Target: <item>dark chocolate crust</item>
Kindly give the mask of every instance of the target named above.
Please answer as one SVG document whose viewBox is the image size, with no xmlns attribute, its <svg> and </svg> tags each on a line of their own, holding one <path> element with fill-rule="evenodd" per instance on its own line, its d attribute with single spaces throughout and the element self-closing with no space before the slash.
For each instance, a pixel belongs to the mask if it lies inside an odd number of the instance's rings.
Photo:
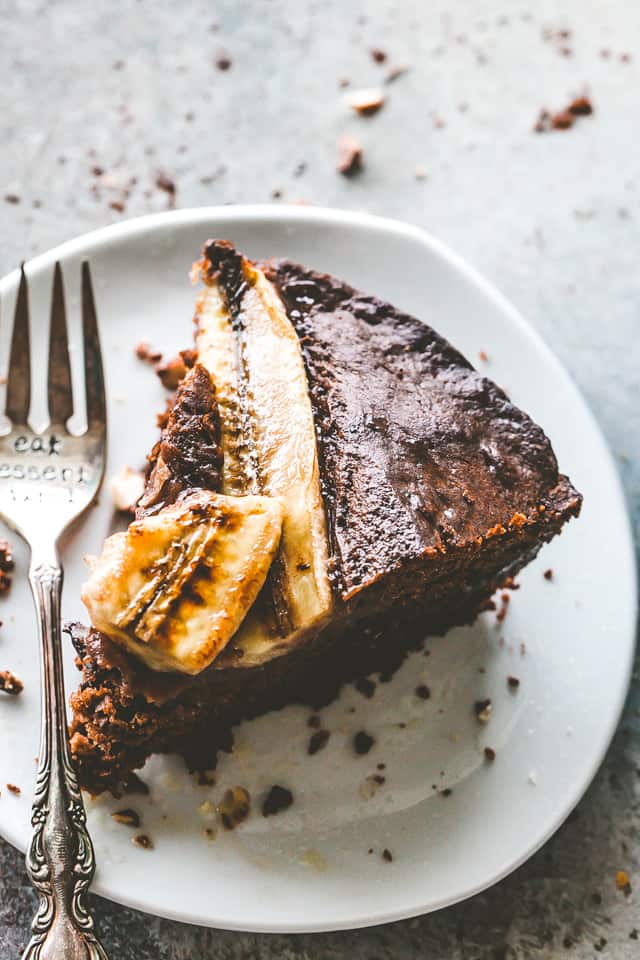
<svg viewBox="0 0 640 960">
<path fill-rule="evenodd" d="M 180 752 L 192 767 L 212 767 L 218 750 L 230 748 L 232 727 L 240 721 L 297 701 L 316 707 L 333 698 L 343 684 L 375 672 L 391 673 L 425 633 L 439 634 L 456 625 L 472 622 L 497 588 L 510 580 L 580 509 L 581 497 L 559 471 L 550 443 L 540 428 L 430 327 L 328 276 L 314 273 L 285 261 L 272 261 L 263 268 L 279 291 L 301 343 L 317 431 L 323 496 L 327 520 L 336 608 L 332 625 L 307 643 L 259 666 L 247 667 L 231 653 L 196 677 L 154 673 L 98 633 L 78 626 L 71 628 L 83 681 L 73 697 L 72 745 L 83 785 L 92 792 L 119 791 L 131 772 L 155 752 Z M 145 511 L 176 498 L 193 479 L 212 490 L 219 481 L 219 427 L 212 383 L 195 368 L 186 378 L 167 417 L 154 461 L 170 463 L 169 487 L 151 477 Z M 235 310 L 244 284 L 240 257 L 230 244 L 211 240 L 205 247 L 203 269 L 222 283 Z"/>
<path fill-rule="evenodd" d="M 545 509 L 579 509 L 580 497 L 559 473 L 555 456 L 545 433 L 491 381 L 473 369 L 470 363 L 432 328 L 375 297 L 365 295 L 330 276 L 313 272 L 287 261 L 271 261 L 265 271 L 279 291 L 301 342 L 317 429 L 323 491 L 334 567 L 340 595 L 345 601 L 383 577 L 450 550 L 464 549 L 497 528 L 519 523 L 538 524 Z"/>
</svg>

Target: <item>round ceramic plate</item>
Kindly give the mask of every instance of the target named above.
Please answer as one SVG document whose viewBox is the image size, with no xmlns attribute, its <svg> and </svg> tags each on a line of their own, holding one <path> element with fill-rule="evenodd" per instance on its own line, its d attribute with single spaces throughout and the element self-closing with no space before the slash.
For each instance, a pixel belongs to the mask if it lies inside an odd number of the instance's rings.
<svg viewBox="0 0 640 960">
<path fill-rule="evenodd" d="M 490 357 L 483 367 L 549 434 L 561 465 L 585 496 L 584 510 L 522 575 L 503 623 L 487 613 L 471 628 L 455 630 L 408 658 L 394 678 L 368 699 L 351 687 L 321 715 L 331 734 L 327 747 L 311 758 L 307 753 L 309 711 L 294 706 L 238 728 L 234 753 L 222 757 L 212 785 L 200 786 L 176 758 L 153 758 L 141 774 L 151 788 L 150 797 L 86 800 L 97 857 L 96 891 L 121 903 L 184 921 L 250 931 L 318 931 L 375 924 L 436 910 L 489 886 L 524 861 L 557 829 L 585 790 L 602 759 L 619 717 L 630 675 L 635 623 L 635 577 L 629 526 L 614 465 L 589 411 L 560 364 L 513 308 L 474 271 L 422 231 L 399 223 L 355 214 L 294 207 L 225 207 L 163 214 L 117 225 L 68 243 L 30 263 L 33 341 L 44 352 L 52 264 L 59 258 L 64 265 L 72 338 L 78 336 L 78 270 L 82 257 L 91 261 L 105 357 L 109 408 L 109 470 L 141 465 L 156 436 L 155 415 L 164 405 L 164 393 L 151 368 L 134 358 L 134 345 L 144 338 L 167 353 L 190 345 L 194 294 L 187 271 L 207 237 L 229 238 L 251 257 L 285 256 L 336 275 L 428 321 L 475 362 L 482 350 Z M 12 668 L 26 683 L 21 697 L 0 696 L 0 833 L 22 849 L 27 843 L 39 724 L 39 675 L 33 609 L 26 581 L 27 551 L 17 542 L 15 583 L 0 603 L 0 666 Z M 107 490 L 64 548 L 66 618 L 83 618 L 78 590 L 85 574 L 82 555 L 99 550 L 114 521 Z M 215 834 L 215 806 L 225 788 L 243 784 L 253 797 L 253 813 L 238 830 Z M 260 799 L 273 783 L 289 786 L 296 800 L 288 811 L 265 820 L 260 812 Z M 114 821 L 111 812 L 133 805 L 155 847 L 147 851 L 132 844 L 132 830 Z M 16 283 L 15 273 L 2 283 L 1 355 L 5 358 Z M 362 729 L 376 738 L 369 755 L 355 756 L 351 738 Z M 473 702 L 490 696 L 494 713 L 484 727 L 473 716 Z M 67 690 L 78 682 L 69 642 L 65 649 Z M 31 419 L 43 419 L 44 386 L 35 391 Z M 414 695 L 418 684 L 429 685 L 430 700 Z M 18 797 L 3 788 L 7 781 L 22 787 Z M 484 747 L 495 749 L 494 763 L 484 760 Z M 517 690 L 507 685 L 509 675 L 519 678 Z"/>
</svg>

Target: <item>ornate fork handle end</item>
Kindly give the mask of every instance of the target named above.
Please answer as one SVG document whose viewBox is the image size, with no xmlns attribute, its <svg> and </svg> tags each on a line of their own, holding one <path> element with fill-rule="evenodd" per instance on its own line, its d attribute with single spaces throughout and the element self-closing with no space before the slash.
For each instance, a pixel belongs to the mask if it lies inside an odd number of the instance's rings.
<svg viewBox="0 0 640 960">
<path fill-rule="evenodd" d="M 32 836 L 26 859 L 27 872 L 39 895 L 40 903 L 32 925 L 32 938 L 23 955 L 23 960 L 108 960 L 93 930 L 93 921 L 87 905 L 87 894 L 95 869 L 94 852 L 86 826 L 86 816 L 76 774 L 69 751 L 62 661 L 60 608 L 63 574 L 55 553 L 45 559 L 33 554 L 29 576 L 36 607 L 42 659 L 42 726 L 39 764 L 32 809 Z"/>
</svg>

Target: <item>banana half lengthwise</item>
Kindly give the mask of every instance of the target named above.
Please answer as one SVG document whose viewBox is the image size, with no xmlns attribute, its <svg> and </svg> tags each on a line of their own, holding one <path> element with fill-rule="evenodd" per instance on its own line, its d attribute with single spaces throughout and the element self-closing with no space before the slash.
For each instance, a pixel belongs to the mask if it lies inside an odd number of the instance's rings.
<svg viewBox="0 0 640 960">
<path fill-rule="evenodd" d="M 328 544 L 323 501 L 321 495 L 316 435 L 307 379 L 298 338 L 276 290 L 261 270 L 236 252 L 229 243 L 215 241 L 205 245 L 205 255 L 195 269 L 205 284 L 196 312 L 198 362 L 207 369 L 215 386 L 221 424 L 221 441 L 224 457 L 222 492 L 234 495 L 260 494 L 282 499 L 283 521 L 281 542 L 264 592 L 239 629 L 227 651 L 216 661 L 216 666 L 254 666 L 288 650 L 302 638 L 318 631 L 327 621 L 334 607 L 328 573 Z"/>
<path fill-rule="evenodd" d="M 231 640 L 262 588 L 279 546 L 284 509 L 278 498 L 258 496 L 232 497 L 200 490 L 150 516 L 134 521 L 127 530 L 107 538 L 100 558 L 87 558 L 92 573 L 81 594 L 94 626 L 118 642 L 153 669 L 196 674 L 208 666 Z"/>
</svg>

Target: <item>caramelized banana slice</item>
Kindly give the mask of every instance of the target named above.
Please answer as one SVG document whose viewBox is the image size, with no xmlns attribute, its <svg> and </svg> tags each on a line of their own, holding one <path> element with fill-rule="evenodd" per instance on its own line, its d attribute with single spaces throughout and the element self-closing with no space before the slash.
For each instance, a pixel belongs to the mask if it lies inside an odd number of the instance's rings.
<svg viewBox="0 0 640 960">
<path fill-rule="evenodd" d="M 210 664 L 236 633 L 264 583 L 279 544 L 283 518 L 282 504 L 278 499 L 262 496 L 233 497 L 199 491 L 156 513 L 133 522 L 125 532 L 115 534 L 106 540 L 101 557 L 87 559 L 92 572 L 81 593 L 93 625 L 156 670 L 197 674 Z"/>
<path fill-rule="evenodd" d="M 242 625 L 221 664 L 234 663 L 232 652 L 242 652 L 242 665 L 254 665 L 295 643 L 301 635 L 320 629 L 332 611 L 332 596 L 328 573 L 328 549 L 324 509 L 321 496 L 315 427 L 299 340 L 274 287 L 259 268 L 244 258 L 226 241 L 210 241 L 194 273 L 206 282 L 198 303 L 196 343 L 199 363 L 207 369 L 215 386 L 220 415 L 224 460 L 222 492 L 227 493 L 258 493 L 277 497 L 283 502 L 284 516 L 281 544 L 270 574 L 267 589 Z"/>
</svg>

